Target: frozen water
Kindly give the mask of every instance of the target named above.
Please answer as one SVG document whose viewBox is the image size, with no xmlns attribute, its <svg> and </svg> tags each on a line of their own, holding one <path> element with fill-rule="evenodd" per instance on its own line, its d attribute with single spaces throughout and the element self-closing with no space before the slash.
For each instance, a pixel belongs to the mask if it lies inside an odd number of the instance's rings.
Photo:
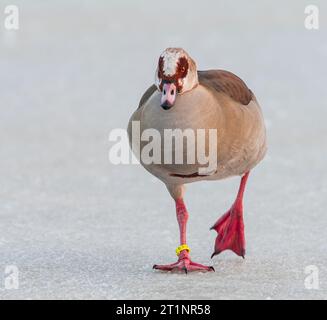
<svg viewBox="0 0 327 320">
<path fill-rule="evenodd" d="M 327 297 L 327 214 L 327 179 L 326 168 L 327 154 L 326 27 L 327 1 L 315 1 L 320 10 L 321 30 L 310 31 L 304 28 L 304 9 L 307 1 L 224 1 L 157 1 L 91 1 L 15 1 L 20 9 L 20 31 L 4 31 L 2 20 L 0 31 L 0 86 L 1 90 L 0 119 L 0 297 L 10 299 L 50 298 L 169 299 L 246 299 L 315 299 Z M 133 165 L 115 166 L 108 162 L 108 134 L 112 128 L 124 128 L 142 93 L 153 81 L 156 62 L 161 51 L 168 46 L 182 46 L 197 60 L 200 69 L 219 68 L 230 70 L 242 77 L 256 94 L 263 108 L 268 129 L 269 151 L 264 161 L 251 174 L 245 199 L 245 216 L 247 253 L 245 261 L 227 251 L 210 261 L 215 235 L 209 228 L 231 205 L 238 187 L 239 179 L 189 185 L 185 200 L 190 214 L 188 228 L 188 241 L 195 261 L 214 265 L 216 272 L 205 274 L 168 274 L 152 271 L 152 264 L 175 262 L 174 250 L 179 241 L 173 202 L 164 186 L 141 167 Z M 310 290 L 305 287 L 305 267 L 315 265 L 319 271 L 319 290 Z M 5 285 L 6 278 L 5 267 L 13 264 L 19 269 L 19 289 L 8 289 Z M 1 14 L 8 0 L 0 3 Z"/>
</svg>

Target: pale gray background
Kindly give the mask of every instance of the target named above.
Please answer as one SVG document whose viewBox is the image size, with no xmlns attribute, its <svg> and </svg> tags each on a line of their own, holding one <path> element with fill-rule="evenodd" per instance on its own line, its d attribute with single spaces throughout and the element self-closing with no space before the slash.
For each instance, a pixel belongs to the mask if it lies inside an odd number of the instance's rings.
<svg viewBox="0 0 327 320">
<path fill-rule="evenodd" d="M 326 1 L 119 1 L 32 1 L 14 1 L 20 7 L 20 30 L 16 32 L 5 31 L 3 9 L 10 1 L 0 1 L 0 298 L 102 298 L 117 299 L 164 298 L 254 299 L 327 298 L 327 221 L 326 124 L 327 112 L 326 67 L 327 45 L 327 5 Z M 245 261 L 227 251 L 210 262 L 215 236 L 209 228 L 230 206 L 236 194 L 239 179 L 189 185 L 186 198 L 190 214 L 188 236 L 193 258 L 198 262 L 213 263 L 217 273 L 201 274 L 165 274 L 151 270 L 152 264 L 175 262 L 174 250 L 178 242 L 178 228 L 175 218 L 174 205 L 163 184 L 138 166 L 112 166 L 108 160 L 108 136 L 111 129 L 125 127 L 143 92 L 153 81 L 158 56 L 167 46 L 180 46 L 186 49 L 197 62 L 200 69 L 219 68 L 230 70 L 242 77 L 256 94 L 263 108 L 268 130 L 269 150 L 267 157 L 251 174 L 245 199 L 245 216 L 247 255 Z M 309 31 L 304 28 L 304 7 L 309 4 L 318 4 L 320 9 L 320 31 Z M 319 268 L 320 289 L 310 291 L 304 287 L 305 267 L 312 264 Z M 6 265 L 16 265 L 20 272 L 20 287 L 16 290 L 6 290 L 4 286 Z"/>
</svg>

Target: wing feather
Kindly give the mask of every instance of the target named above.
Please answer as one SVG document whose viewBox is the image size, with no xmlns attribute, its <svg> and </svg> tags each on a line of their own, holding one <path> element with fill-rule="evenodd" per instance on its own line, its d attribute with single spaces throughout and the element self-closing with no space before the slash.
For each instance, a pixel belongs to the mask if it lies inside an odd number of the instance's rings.
<svg viewBox="0 0 327 320">
<path fill-rule="evenodd" d="M 148 88 L 141 98 L 140 103 L 139 101 L 139 105 L 137 109 L 138 109 L 146 103 L 146 102 L 152 95 L 157 89 L 156 85 L 153 84 L 153 85 Z"/>
<path fill-rule="evenodd" d="M 244 82 L 244 81 L 232 73 L 227 71 L 221 70 L 209 70 L 205 71 L 198 71 L 198 76 L 200 84 L 227 95 L 234 100 L 244 105 L 248 105 L 253 98 L 253 95 L 251 91 Z"/>
</svg>

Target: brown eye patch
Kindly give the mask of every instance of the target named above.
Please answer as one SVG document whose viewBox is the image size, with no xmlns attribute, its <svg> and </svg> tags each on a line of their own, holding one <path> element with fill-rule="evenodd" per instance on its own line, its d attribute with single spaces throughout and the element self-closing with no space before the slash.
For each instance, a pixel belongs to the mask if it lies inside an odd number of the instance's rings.
<svg viewBox="0 0 327 320">
<path fill-rule="evenodd" d="M 161 58 L 160 56 L 158 63 L 158 77 L 161 78 L 162 78 L 163 74 L 164 61 L 162 56 Z"/>
<path fill-rule="evenodd" d="M 178 62 L 177 72 L 178 76 L 178 78 L 185 78 L 187 74 L 189 65 L 188 66 L 188 61 L 185 57 L 181 57 Z"/>
</svg>

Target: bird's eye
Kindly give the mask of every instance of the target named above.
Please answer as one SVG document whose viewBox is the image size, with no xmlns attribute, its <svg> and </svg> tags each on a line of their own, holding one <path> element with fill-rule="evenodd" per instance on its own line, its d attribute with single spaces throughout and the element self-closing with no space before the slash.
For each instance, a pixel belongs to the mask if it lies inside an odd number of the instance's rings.
<svg viewBox="0 0 327 320">
<path fill-rule="evenodd" d="M 172 88 L 171 93 L 172 96 L 174 94 L 174 90 Z"/>
<path fill-rule="evenodd" d="M 166 90 L 163 90 L 164 96 L 166 94 Z"/>
</svg>

